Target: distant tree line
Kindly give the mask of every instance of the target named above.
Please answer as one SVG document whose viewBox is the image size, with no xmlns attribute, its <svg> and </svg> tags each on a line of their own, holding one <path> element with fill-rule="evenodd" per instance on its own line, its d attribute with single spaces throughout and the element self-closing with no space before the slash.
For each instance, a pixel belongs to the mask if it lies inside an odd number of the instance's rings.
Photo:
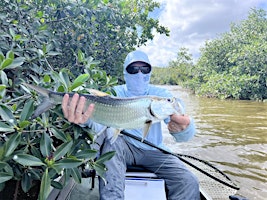
<svg viewBox="0 0 267 200">
<path fill-rule="evenodd" d="M 195 64 L 192 61 L 192 55 L 188 54 L 188 49 L 182 48 L 178 51 L 177 59 L 169 63 L 168 73 L 167 77 L 162 77 L 164 69 L 155 68 L 152 81 L 155 83 L 179 84 L 189 88 L 199 95 L 224 99 L 261 100 L 267 99 L 267 16 L 266 11 L 259 9 L 251 9 L 248 18 L 239 24 L 232 24 L 230 31 L 221 35 L 216 39 L 206 42 L 205 47 L 201 49 L 201 55 Z M 169 70 L 173 70 L 170 74 Z"/>
</svg>

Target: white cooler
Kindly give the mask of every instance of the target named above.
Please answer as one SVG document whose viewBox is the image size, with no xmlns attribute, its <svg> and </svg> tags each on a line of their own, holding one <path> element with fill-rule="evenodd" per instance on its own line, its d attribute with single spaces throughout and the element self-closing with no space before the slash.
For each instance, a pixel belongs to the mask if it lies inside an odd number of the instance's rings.
<svg viewBox="0 0 267 200">
<path fill-rule="evenodd" d="M 156 178 L 156 175 L 152 173 L 142 172 L 128 172 L 126 173 L 125 182 L 125 200 L 155 200 L 166 200 L 164 179 L 163 181 L 163 179 Z"/>
</svg>

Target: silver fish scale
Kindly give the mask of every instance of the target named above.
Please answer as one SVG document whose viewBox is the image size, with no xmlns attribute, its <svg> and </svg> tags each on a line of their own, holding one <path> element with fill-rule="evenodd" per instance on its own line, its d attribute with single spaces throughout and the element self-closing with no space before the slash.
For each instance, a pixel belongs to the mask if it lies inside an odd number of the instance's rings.
<svg viewBox="0 0 267 200">
<path fill-rule="evenodd" d="M 127 129 L 142 128 L 147 121 L 155 120 L 154 119 L 149 110 L 150 105 L 151 101 L 149 98 L 129 99 L 120 99 L 123 101 L 116 101 L 112 98 L 106 98 L 110 101 L 109 103 L 105 102 L 99 103 L 98 101 L 94 102 L 92 101 L 88 101 L 87 104 L 94 103 L 95 105 L 95 110 L 91 119 L 99 123 L 116 128 Z"/>
<path fill-rule="evenodd" d="M 145 123 L 152 120 L 154 122 L 159 121 L 151 115 L 149 108 L 152 101 L 150 97 L 146 97 L 122 98 L 118 98 L 110 96 L 99 96 L 80 94 L 80 96 L 84 96 L 86 99 L 86 103 L 85 110 L 91 103 L 95 104 L 95 107 L 93 115 L 91 119 L 96 122 L 107 126 L 116 128 L 121 129 L 126 129 L 143 128 Z M 55 104 L 60 104 L 65 93 L 61 93 L 50 91 L 49 95 Z M 71 99 L 74 93 L 69 93 Z"/>
</svg>

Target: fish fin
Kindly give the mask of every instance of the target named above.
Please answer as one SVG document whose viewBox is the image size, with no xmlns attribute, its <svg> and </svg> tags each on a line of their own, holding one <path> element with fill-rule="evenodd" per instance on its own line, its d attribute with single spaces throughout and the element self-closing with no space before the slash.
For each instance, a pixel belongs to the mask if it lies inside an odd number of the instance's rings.
<svg viewBox="0 0 267 200">
<path fill-rule="evenodd" d="M 90 92 L 90 94 L 97 96 L 103 97 L 104 96 L 108 96 L 110 95 L 106 93 L 95 89 L 88 89 L 86 90 Z"/>
<path fill-rule="evenodd" d="M 36 118 L 43 113 L 48 110 L 56 104 L 52 102 L 48 99 L 50 98 L 44 98 L 40 105 L 38 105 L 38 106 L 34 112 L 34 113 L 31 118 L 31 119 L 35 119 Z"/>
<path fill-rule="evenodd" d="M 41 103 L 36 109 L 31 117 L 31 119 L 35 119 L 36 118 L 44 112 L 48 110 L 55 105 L 55 103 L 51 101 L 49 97 L 50 91 L 44 88 L 37 86 L 29 84 L 24 82 L 22 84 L 29 88 L 34 90 L 41 94 L 44 98 Z"/>
<path fill-rule="evenodd" d="M 185 115 L 185 109 L 184 108 L 179 101 L 176 101 L 177 104 L 176 113 L 177 114 Z"/>
<path fill-rule="evenodd" d="M 143 142 L 147 135 L 152 124 L 152 121 L 151 120 L 146 122 L 143 130 L 143 134 L 141 142 Z"/>
<path fill-rule="evenodd" d="M 119 135 L 121 131 L 120 129 L 115 129 L 114 134 L 111 140 L 111 144 L 113 144 L 115 142 Z"/>
</svg>

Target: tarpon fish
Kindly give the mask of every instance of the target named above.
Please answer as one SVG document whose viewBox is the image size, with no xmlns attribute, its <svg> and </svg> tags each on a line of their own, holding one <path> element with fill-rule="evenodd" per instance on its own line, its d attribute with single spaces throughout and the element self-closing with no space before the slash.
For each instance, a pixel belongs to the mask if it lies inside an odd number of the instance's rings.
<svg viewBox="0 0 267 200">
<path fill-rule="evenodd" d="M 147 134 L 152 123 L 158 122 L 165 119 L 173 114 L 179 114 L 181 106 L 179 102 L 176 98 L 167 98 L 152 96 L 143 96 L 128 98 L 120 98 L 108 95 L 84 94 L 80 94 L 78 95 L 86 97 L 86 102 L 85 109 L 91 104 L 95 104 L 93 113 L 90 119 L 95 122 L 99 123 L 108 127 L 112 127 L 118 130 L 127 129 L 131 129 L 144 128 L 143 135 L 143 140 Z M 44 97 L 41 103 L 34 112 L 32 119 L 37 117 L 44 112 L 56 105 L 62 103 L 63 96 L 67 93 L 62 93 L 51 91 L 41 87 L 23 83 L 26 86 L 38 92 Z M 68 93 L 71 99 L 74 93 Z"/>
</svg>

